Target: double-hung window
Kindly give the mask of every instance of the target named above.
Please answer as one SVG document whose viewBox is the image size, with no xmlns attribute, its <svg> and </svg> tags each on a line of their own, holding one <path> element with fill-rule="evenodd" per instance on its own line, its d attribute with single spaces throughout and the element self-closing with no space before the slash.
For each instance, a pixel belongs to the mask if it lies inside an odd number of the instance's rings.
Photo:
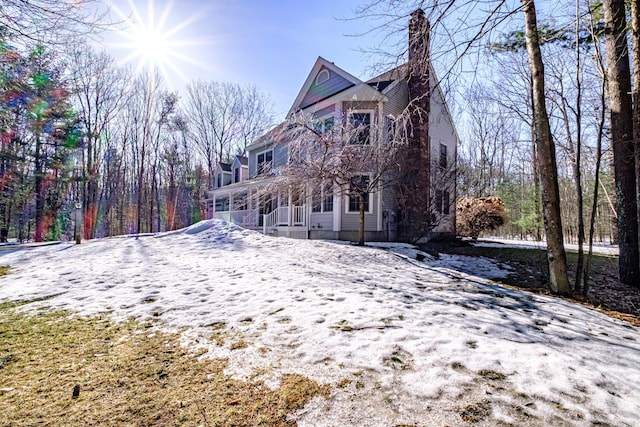
<svg viewBox="0 0 640 427">
<path fill-rule="evenodd" d="M 372 194 L 367 191 L 370 184 L 370 177 L 367 175 L 356 175 L 351 178 L 348 200 L 347 212 L 360 212 L 360 195 L 363 194 L 364 210 L 366 212 L 370 212 L 371 203 L 370 199 Z"/>
<path fill-rule="evenodd" d="M 321 187 L 315 190 L 312 195 L 312 213 L 333 212 L 333 188 L 331 183 L 328 183 Z"/>
<path fill-rule="evenodd" d="M 314 125 L 314 129 L 317 133 L 322 134 L 329 132 L 334 128 L 334 118 L 332 117 L 328 117 L 326 118 L 317 120 Z"/>
<path fill-rule="evenodd" d="M 372 112 L 360 112 L 353 112 L 349 114 L 349 122 L 351 134 L 350 139 L 350 144 L 366 145 L 370 145 Z"/>
<path fill-rule="evenodd" d="M 448 160 L 447 159 L 447 146 L 443 144 L 440 144 L 440 152 L 439 165 L 442 170 L 446 169 L 447 167 Z"/>
<path fill-rule="evenodd" d="M 267 173 L 271 171 L 272 167 L 273 157 L 273 150 L 269 150 L 258 154 L 257 157 L 257 175 L 262 175 Z"/>
</svg>

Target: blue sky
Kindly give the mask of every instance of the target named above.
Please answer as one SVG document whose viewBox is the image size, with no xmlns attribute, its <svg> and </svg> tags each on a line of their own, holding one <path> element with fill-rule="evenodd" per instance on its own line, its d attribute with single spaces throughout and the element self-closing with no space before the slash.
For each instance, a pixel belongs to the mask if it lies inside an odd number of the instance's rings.
<svg viewBox="0 0 640 427">
<path fill-rule="evenodd" d="M 254 0 L 214 0 L 208 1 L 186 0 L 112 0 L 113 4 L 122 14 L 114 13 L 116 20 L 121 16 L 135 16 L 134 7 L 145 21 L 151 14 L 156 27 L 166 11 L 166 20 L 160 32 L 165 34 L 177 30 L 165 39 L 168 45 L 185 42 L 171 48 L 182 57 L 166 56 L 181 72 L 168 71 L 171 89 L 180 90 L 189 79 L 213 80 L 255 85 L 272 96 L 279 116 L 284 115 L 293 101 L 317 57 L 322 56 L 358 77 L 368 77 L 372 59 L 361 53 L 360 48 L 375 46 L 372 36 L 349 36 L 363 32 L 368 24 L 361 20 L 347 20 L 339 18 L 353 18 L 355 8 L 363 1 L 353 0 L 327 0 L 316 2 L 289 0 L 282 1 Z M 113 34 L 105 39 L 105 49 L 121 61 L 134 51 L 134 46 L 119 47 L 112 44 L 128 41 L 123 34 Z M 129 62 L 135 67 L 139 61 L 135 59 Z M 149 12 L 153 5 L 153 14 Z"/>
</svg>

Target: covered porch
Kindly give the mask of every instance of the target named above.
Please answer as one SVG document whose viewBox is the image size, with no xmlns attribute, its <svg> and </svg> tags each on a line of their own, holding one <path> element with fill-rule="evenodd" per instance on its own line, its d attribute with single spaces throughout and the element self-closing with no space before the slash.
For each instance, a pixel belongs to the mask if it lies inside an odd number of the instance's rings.
<svg viewBox="0 0 640 427">
<path fill-rule="evenodd" d="M 210 198 L 206 200 L 211 219 L 221 219 L 241 226 L 245 228 L 261 231 L 265 234 L 271 234 L 290 237 L 304 238 L 308 237 L 309 212 L 302 193 L 290 190 L 286 193 L 271 193 L 263 189 L 253 188 L 241 188 L 218 189 L 210 192 Z"/>
</svg>

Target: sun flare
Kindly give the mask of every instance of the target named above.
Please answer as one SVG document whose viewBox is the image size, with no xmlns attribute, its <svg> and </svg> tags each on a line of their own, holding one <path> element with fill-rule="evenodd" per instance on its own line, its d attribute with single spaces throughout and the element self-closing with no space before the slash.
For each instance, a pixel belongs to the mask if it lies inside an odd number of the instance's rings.
<svg viewBox="0 0 640 427">
<path fill-rule="evenodd" d="M 180 48 L 200 44 L 202 40 L 188 39 L 182 38 L 180 32 L 197 19 L 201 15 L 194 15 L 174 25 L 168 22 L 172 9 L 173 1 L 167 2 L 160 14 L 156 14 L 156 0 L 147 0 L 146 13 L 134 0 L 127 0 L 127 8 L 132 12 L 128 13 L 111 0 L 110 6 L 122 21 L 122 28 L 117 35 L 122 41 L 111 45 L 127 52 L 126 56 L 119 62 L 123 64 L 135 64 L 135 74 L 146 73 L 154 77 L 158 72 L 164 79 L 171 86 L 170 71 L 174 73 L 181 79 L 186 80 L 181 65 L 187 63 L 203 67 L 198 61 L 181 53 Z"/>
</svg>

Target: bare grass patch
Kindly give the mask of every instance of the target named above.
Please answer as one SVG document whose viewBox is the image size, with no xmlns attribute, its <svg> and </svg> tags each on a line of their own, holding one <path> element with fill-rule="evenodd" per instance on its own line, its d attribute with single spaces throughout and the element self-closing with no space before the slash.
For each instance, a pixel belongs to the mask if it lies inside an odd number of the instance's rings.
<svg viewBox="0 0 640 427">
<path fill-rule="evenodd" d="M 0 309 L 0 340 L 3 344 L 0 350 L 0 387 L 3 391 L 0 401 L 0 424 L 13 426 L 52 425 L 152 425 L 219 426 L 242 425 L 288 426 L 296 424 L 291 414 L 316 396 L 329 396 L 329 388 L 296 374 L 283 375 L 280 388 L 273 390 L 260 381 L 245 382 L 232 379 L 224 374 L 226 360 L 198 359 L 179 345 L 178 335 L 156 331 L 145 324 L 133 320 L 117 323 L 101 316 L 87 318 L 71 317 L 65 312 L 42 311 L 32 314 L 16 310 L 16 304 L 1 304 Z"/>
</svg>

